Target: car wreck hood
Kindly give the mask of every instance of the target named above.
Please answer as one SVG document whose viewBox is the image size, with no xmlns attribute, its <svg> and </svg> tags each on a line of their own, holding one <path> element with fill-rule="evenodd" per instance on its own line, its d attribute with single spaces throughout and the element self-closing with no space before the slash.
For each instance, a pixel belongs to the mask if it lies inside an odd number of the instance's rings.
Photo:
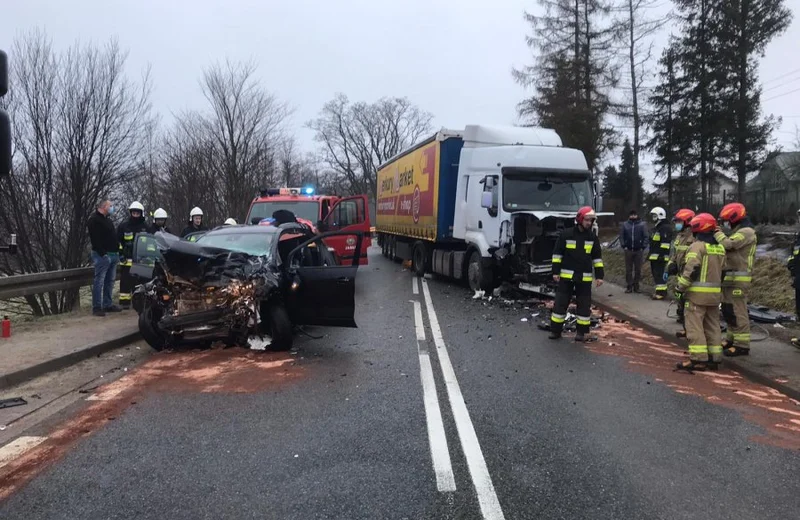
<svg viewBox="0 0 800 520">
<path fill-rule="evenodd" d="M 233 282 L 245 282 L 252 281 L 263 287 L 277 287 L 279 280 L 277 270 L 270 263 L 268 258 L 220 248 L 205 246 L 201 243 L 189 242 L 167 233 L 159 232 L 155 234 L 157 246 L 162 256 L 161 264 L 164 271 L 171 277 L 178 277 L 199 287 L 219 287 L 229 285 Z"/>
</svg>

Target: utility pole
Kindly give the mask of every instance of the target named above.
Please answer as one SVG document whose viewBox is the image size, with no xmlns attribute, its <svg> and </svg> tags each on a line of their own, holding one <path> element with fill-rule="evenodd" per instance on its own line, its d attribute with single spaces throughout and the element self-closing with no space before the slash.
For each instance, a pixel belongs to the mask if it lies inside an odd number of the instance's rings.
<svg viewBox="0 0 800 520">
<path fill-rule="evenodd" d="M 10 117 L 6 111 L 0 108 L 0 178 L 10 175 L 12 159 L 11 134 L 11 128 Z M 0 99 L 8 93 L 8 60 L 7 55 L 4 51 L 0 50 Z M 0 252 L 8 252 L 12 254 L 16 253 L 17 249 L 17 237 L 12 233 L 9 244 L 0 244 Z"/>
</svg>

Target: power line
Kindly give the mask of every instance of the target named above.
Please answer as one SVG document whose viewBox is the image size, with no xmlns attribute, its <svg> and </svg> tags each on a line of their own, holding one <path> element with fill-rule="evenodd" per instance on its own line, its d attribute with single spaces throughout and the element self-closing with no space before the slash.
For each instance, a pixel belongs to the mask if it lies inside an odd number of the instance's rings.
<svg viewBox="0 0 800 520">
<path fill-rule="evenodd" d="M 795 73 L 800 72 L 800 68 L 793 70 L 771 79 L 763 82 L 763 84 L 767 84 L 791 75 Z"/>
<path fill-rule="evenodd" d="M 792 84 L 797 82 L 800 78 L 800 77 L 797 77 L 770 87 L 764 90 L 763 92 L 766 92 L 784 87 Z"/>
<path fill-rule="evenodd" d="M 793 93 L 796 92 L 800 91 L 800 88 L 798 88 L 793 90 L 765 99 L 764 102 L 776 99 Z"/>
</svg>

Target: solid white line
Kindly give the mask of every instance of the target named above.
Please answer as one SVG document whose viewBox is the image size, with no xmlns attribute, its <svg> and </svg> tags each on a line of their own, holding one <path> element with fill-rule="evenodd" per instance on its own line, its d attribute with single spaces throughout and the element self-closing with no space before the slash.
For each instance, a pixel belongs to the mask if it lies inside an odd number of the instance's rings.
<svg viewBox="0 0 800 520">
<path fill-rule="evenodd" d="M 478 439 L 446 348 L 427 284 L 427 280 L 422 279 L 422 286 L 434 343 L 437 351 L 452 411 L 463 450 L 478 499 L 482 515 L 485 520 L 504 520 L 504 515 L 487 467 Z"/>
<path fill-rule="evenodd" d="M 437 392 L 435 385 L 433 371 L 428 352 L 422 348 L 419 342 L 425 340 L 421 304 L 415 301 L 414 306 L 415 322 L 417 330 L 417 342 L 420 364 L 420 370 L 429 442 L 432 460 L 437 483 L 438 492 L 452 492 L 457 491 L 446 437 Z"/>
<path fill-rule="evenodd" d="M 418 341 L 425 341 L 426 339 L 421 306 L 419 302 L 411 300 L 414 305 L 414 310 L 416 333 L 416 337 Z"/>
<path fill-rule="evenodd" d="M 414 295 L 418 295 L 419 293 L 418 281 L 418 277 L 413 275 L 412 280 L 412 292 Z"/>
<path fill-rule="evenodd" d="M 46 437 L 22 436 L 0 448 L 0 467 L 4 466 L 38 445 L 46 439 Z"/>
</svg>

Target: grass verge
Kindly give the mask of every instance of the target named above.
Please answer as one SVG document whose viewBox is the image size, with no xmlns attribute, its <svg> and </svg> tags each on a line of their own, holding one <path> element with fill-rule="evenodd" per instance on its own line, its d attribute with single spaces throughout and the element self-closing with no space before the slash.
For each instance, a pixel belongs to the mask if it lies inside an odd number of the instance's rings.
<svg viewBox="0 0 800 520">
<path fill-rule="evenodd" d="M 756 260 L 753 275 L 753 282 L 750 289 L 749 298 L 750 302 L 783 312 L 794 313 L 795 309 L 794 289 L 791 285 L 792 280 L 783 262 L 772 258 L 760 258 Z M 625 286 L 625 276 L 624 253 L 619 250 L 604 250 L 603 255 L 605 270 L 605 278 L 610 282 Z M 649 263 L 645 261 L 643 267 L 642 286 L 652 290 L 653 284 Z"/>
</svg>

